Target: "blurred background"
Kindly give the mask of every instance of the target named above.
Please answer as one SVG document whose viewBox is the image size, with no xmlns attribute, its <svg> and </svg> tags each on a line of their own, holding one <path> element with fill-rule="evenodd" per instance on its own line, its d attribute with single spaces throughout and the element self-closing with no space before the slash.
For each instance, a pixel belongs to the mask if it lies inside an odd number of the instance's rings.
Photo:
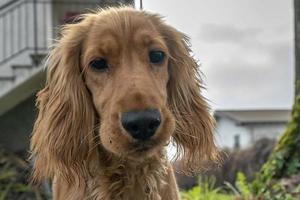
<svg viewBox="0 0 300 200">
<path fill-rule="evenodd" d="M 293 1 L 271 0 L 229 0 L 225 1 L 215 0 L 180 1 L 164 0 L 166 1 L 153 0 L 144 2 L 144 9 L 160 13 L 164 16 L 167 22 L 186 34 L 190 37 L 194 56 L 199 62 L 206 88 L 205 95 L 210 101 L 218 122 L 219 145 L 233 148 L 236 141 L 241 147 L 245 147 L 251 143 L 263 137 L 276 138 L 282 133 L 288 119 L 294 96 L 294 53 L 293 49 L 294 39 Z"/>
<path fill-rule="evenodd" d="M 241 180 L 244 176 L 247 181 L 252 181 L 261 167 L 267 160 L 275 144 L 284 132 L 291 115 L 292 106 L 294 101 L 295 64 L 294 59 L 294 5 L 292 0 L 229 0 L 225 1 L 215 0 L 192 0 L 188 1 L 160 0 L 49 0 L 0 0 L 0 143 L 1 147 L 0 158 L 0 199 L 45 199 L 50 193 L 49 185 L 45 184 L 40 187 L 30 186 L 27 180 L 30 170 L 30 163 L 26 162 L 30 136 L 37 111 L 34 105 L 36 92 L 43 87 L 45 80 L 43 61 L 53 41 L 59 34 L 59 26 L 68 23 L 75 23 L 75 17 L 97 7 L 114 6 L 125 4 L 148 11 L 161 14 L 167 23 L 173 26 L 190 37 L 194 56 L 199 62 L 203 80 L 206 88 L 204 95 L 210 102 L 213 114 L 216 119 L 216 140 L 219 147 L 224 150 L 224 164 L 218 168 L 202 173 L 200 177 L 210 177 L 205 180 L 212 188 L 223 187 L 227 181 L 234 189 L 239 171 Z M 199 175 L 191 178 L 178 173 L 178 183 L 182 190 L 187 190 L 199 184 Z M 169 154 L 173 154 L 172 147 Z M 230 192 L 236 194 L 242 192 L 234 192 Z"/>
</svg>

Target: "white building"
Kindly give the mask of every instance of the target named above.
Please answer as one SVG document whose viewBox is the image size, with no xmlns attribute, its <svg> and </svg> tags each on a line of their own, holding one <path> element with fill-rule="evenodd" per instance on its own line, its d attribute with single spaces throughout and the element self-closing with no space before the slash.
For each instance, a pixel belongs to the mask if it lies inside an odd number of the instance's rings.
<svg viewBox="0 0 300 200">
<path fill-rule="evenodd" d="M 216 133 L 216 138 L 217 142 L 220 147 L 237 148 L 243 148 L 254 143 L 256 141 L 262 138 L 278 139 L 280 135 L 284 132 L 285 128 L 290 117 L 291 111 L 286 109 L 273 109 L 275 110 L 269 109 L 267 110 L 262 109 L 258 110 L 216 110 L 214 113 L 217 122 Z"/>
</svg>

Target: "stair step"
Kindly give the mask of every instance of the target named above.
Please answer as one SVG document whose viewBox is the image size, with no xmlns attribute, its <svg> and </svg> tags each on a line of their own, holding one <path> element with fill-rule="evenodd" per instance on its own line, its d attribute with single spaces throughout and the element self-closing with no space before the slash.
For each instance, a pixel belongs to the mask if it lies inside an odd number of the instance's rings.
<svg viewBox="0 0 300 200">
<path fill-rule="evenodd" d="M 33 65 L 36 66 L 40 65 L 46 56 L 47 54 L 40 53 L 38 54 L 31 54 L 30 56 L 32 60 Z"/>
<path fill-rule="evenodd" d="M 13 70 L 20 69 L 30 69 L 34 67 L 31 65 L 13 65 L 12 68 Z"/>
<path fill-rule="evenodd" d="M 0 81 L 14 81 L 16 78 L 16 76 L 0 76 Z"/>
</svg>

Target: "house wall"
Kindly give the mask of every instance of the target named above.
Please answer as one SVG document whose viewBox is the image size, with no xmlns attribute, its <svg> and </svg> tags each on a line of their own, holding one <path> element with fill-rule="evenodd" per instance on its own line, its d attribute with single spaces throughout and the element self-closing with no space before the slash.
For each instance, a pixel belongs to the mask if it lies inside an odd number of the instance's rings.
<svg viewBox="0 0 300 200">
<path fill-rule="evenodd" d="M 61 2 L 53 3 L 52 8 L 53 18 L 53 27 L 55 27 L 53 35 L 53 37 L 57 37 L 59 32 L 59 29 L 60 25 L 65 24 L 64 19 L 66 19 L 67 14 L 72 14 L 72 13 L 76 14 L 80 14 L 85 13 L 90 11 L 88 10 L 93 10 L 97 8 L 97 3 L 99 6 L 102 1 L 103 0 L 77 0 L 75 4 L 73 0 L 67 0 L 62 3 Z M 66 3 L 64 2 L 69 2 L 71 3 Z"/>
<path fill-rule="evenodd" d="M 75 4 L 73 0 L 64 0 L 64 3 L 57 2 L 52 4 L 53 20 L 53 25 L 56 29 L 54 29 L 54 37 L 58 36 L 59 30 L 60 29 L 57 29 L 60 25 L 64 24 L 64 19 L 66 19 L 66 16 L 71 14 L 81 14 L 91 12 L 91 10 L 96 10 L 101 6 L 115 6 L 125 4 L 129 4 L 134 5 L 134 1 L 132 0 L 77 0 Z M 71 2 L 69 4 L 65 3 L 67 2 Z"/>
<path fill-rule="evenodd" d="M 233 148 L 235 143 L 235 137 L 238 136 L 239 138 L 240 147 L 242 148 L 247 147 L 250 143 L 251 145 L 251 138 L 250 131 L 248 128 L 241 126 L 237 126 L 235 122 L 236 121 L 230 120 L 232 119 L 222 117 L 217 120 L 216 134 L 215 138 L 217 143 L 219 147 L 224 148 Z"/>
<path fill-rule="evenodd" d="M 285 129 L 287 124 L 285 123 L 254 123 L 256 124 L 247 125 L 245 126 L 249 129 L 252 129 L 253 140 L 256 141 L 262 138 L 277 139 L 281 136 Z"/>
<path fill-rule="evenodd" d="M 217 121 L 216 134 L 216 140 L 218 144 L 221 148 L 234 148 L 235 144 L 235 138 L 238 134 L 239 140 L 240 148 L 244 148 L 252 144 L 256 141 L 263 138 L 275 139 L 279 139 L 286 127 L 286 123 L 282 122 L 274 123 L 261 123 L 241 124 L 237 124 L 236 121 L 229 118 L 224 117 L 220 117 Z"/>
</svg>

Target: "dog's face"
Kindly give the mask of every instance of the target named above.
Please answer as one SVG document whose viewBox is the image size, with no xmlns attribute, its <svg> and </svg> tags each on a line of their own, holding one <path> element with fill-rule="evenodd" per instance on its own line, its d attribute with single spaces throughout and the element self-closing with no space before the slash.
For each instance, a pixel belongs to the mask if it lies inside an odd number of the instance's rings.
<svg viewBox="0 0 300 200">
<path fill-rule="evenodd" d="M 39 114 L 35 123 L 31 145 L 32 152 L 35 157 L 34 178 L 40 180 L 58 174 L 69 180 L 75 177 L 84 177 L 87 172 L 86 166 L 95 158 L 89 155 L 107 154 L 131 160 L 138 160 L 142 162 L 144 158 L 162 155 L 157 153 L 168 143 L 171 138 L 175 141 L 185 172 L 194 172 L 201 169 L 201 160 L 218 160 L 218 152 L 213 139 L 213 120 L 209 112 L 209 107 L 201 94 L 201 81 L 199 80 L 198 65 L 191 56 L 187 37 L 179 31 L 164 23 L 158 15 L 137 11 L 131 8 L 111 8 L 96 13 L 84 15 L 82 20 L 76 24 L 66 25 L 62 32 L 62 36 L 50 54 L 48 59 L 46 87 L 38 93 L 38 100 Z"/>
<path fill-rule="evenodd" d="M 169 78 L 168 70 L 169 56 L 169 50 L 162 36 L 153 23 L 143 15 L 136 13 L 134 15 L 123 12 L 117 17 L 124 17 L 123 20 L 115 20 L 115 15 L 104 14 L 96 17 L 83 44 L 81 62 L 84 73 L 84 77 L 86 85 L 91 94 L 94 106 L 100 118 L 100 127 L 97 133 L 104 148 L 117 155 L 137 159 L 152 155 L 158 149 L 167 144 L 175 128 L 174 118 L 168 108 L 167 99 L 167 85 Z"/>
</svg>

